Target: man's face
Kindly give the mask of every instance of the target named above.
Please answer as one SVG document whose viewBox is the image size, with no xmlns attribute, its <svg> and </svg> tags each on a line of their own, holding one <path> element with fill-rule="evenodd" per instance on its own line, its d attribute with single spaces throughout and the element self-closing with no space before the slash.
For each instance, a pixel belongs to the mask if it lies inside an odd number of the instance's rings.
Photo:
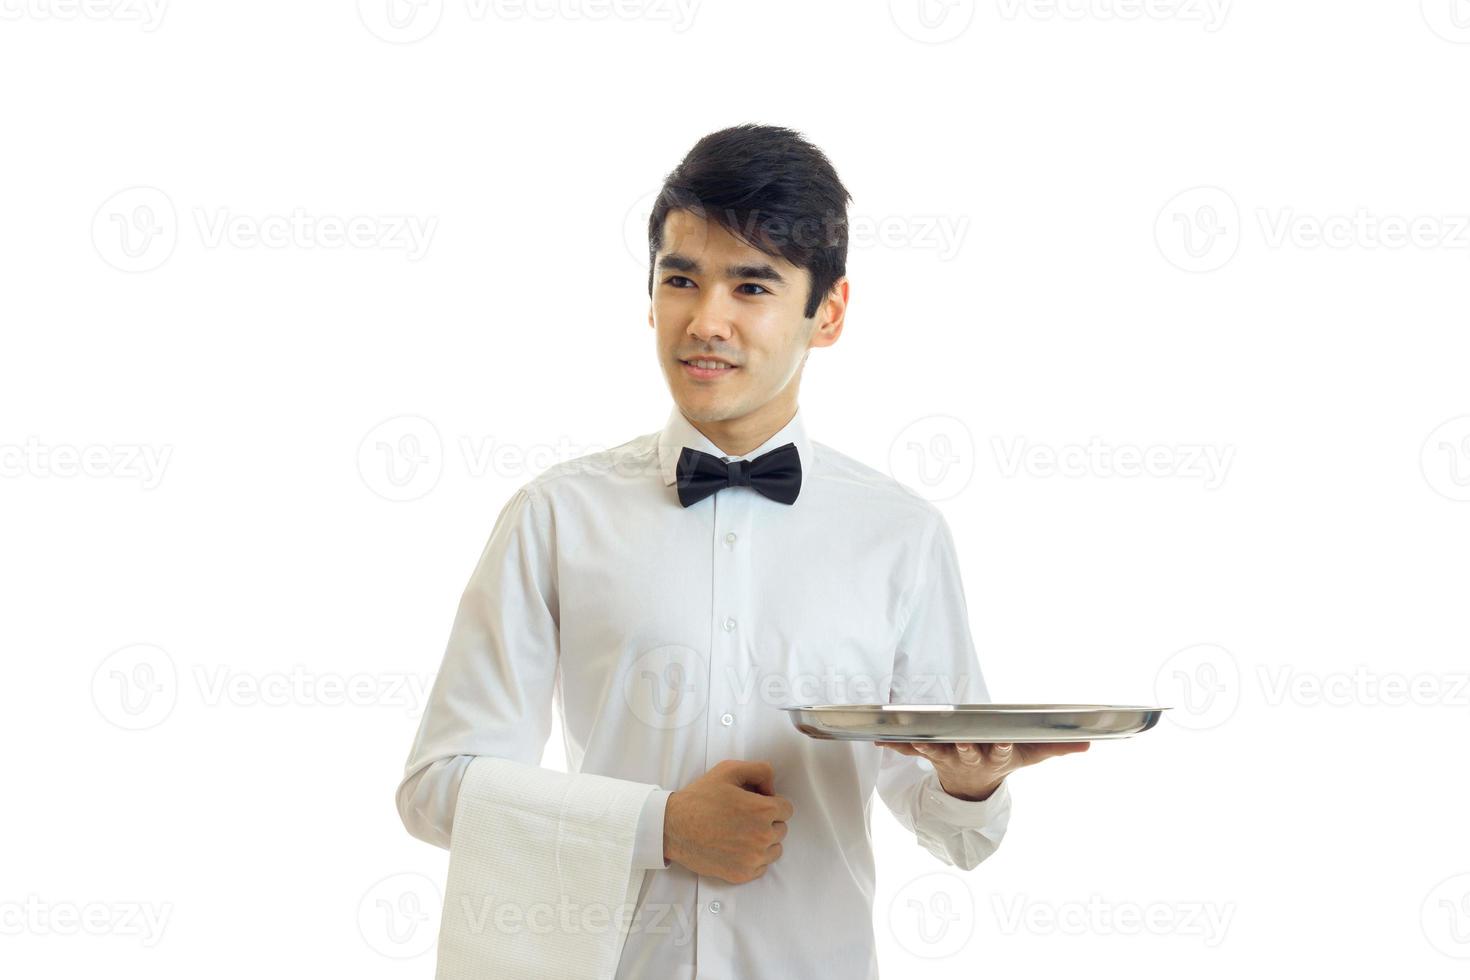
<svg viewBox="0 0 1470 980">
<path fill-rule="evenodd" d="M 660 364 L 678 408 L 692 421 L 722 421 L 744 417 L 776 401 L 793 412 L 806 353 L 812 346 L 826 346 L 837 339 L 830 327 L 812 338 L 824 308 L 813 319 L 803 316 L 810 286 L 810 272 L 749 246 L 720 226 L 686 210 L 673 210 L 665 219 L 662 248 L 656 256 L 649 324 L 654 328 Z M 707 358 L 723 362 L 713 370 L 689 363 Z"/>
</svg>

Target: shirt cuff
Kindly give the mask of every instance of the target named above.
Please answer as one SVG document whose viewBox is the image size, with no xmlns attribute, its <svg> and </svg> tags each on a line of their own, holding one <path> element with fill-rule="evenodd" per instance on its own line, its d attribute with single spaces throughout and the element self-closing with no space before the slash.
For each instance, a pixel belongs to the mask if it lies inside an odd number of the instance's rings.
<svg viewBox="0 0 1470 980">
<path fill-rule="evenodd" d="M 1004 777 L 999 785 L 987 799 L 979 801 L 962 800 L 947 793 L 943 788 L 936 773 L 930 772 L 925 778 L 921 787 L 926 810 L 949 825 L 961 828 L 980 828 L 1005 819 L 1008 815 L 1011 803 L 1007 781 Z"/>
<path fill-rule="evenodd" d="M 667 801 L 672 791 L 658 789 L 649 793 L 645 800 L 636 830 L 633 863 L 634 869 L 667 869 L 671 864 L 664 859 L 664 824 Z"/>
</svg>

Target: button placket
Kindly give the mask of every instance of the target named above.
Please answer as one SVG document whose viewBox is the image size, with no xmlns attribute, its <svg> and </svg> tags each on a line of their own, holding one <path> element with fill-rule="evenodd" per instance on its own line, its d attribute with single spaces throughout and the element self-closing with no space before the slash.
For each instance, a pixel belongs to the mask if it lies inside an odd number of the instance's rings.
<svg viewBox="0 0 1470 980">
<path fill-rule="evenodd" d="M 747 641 L 753 621 L 748 601 L 750 583 L 749 562 L 753 492 L 746 488 L 730 488 L 715 495 L 714 525 L 711 529 L 712 581 L 710 681 L 706 720 L 707 768 L 725 759 L 744 757 L 740 743 L 740 718 L 745 713 L 738 700 L 750 664 Z M 696 889 L 701 929 L 697 932 L 697 955 L 701 964 L 727 964 L 732 953 L 733 933 L 738 917 L 731 893 L 716 879 L 700 878 Z"/>
<path fill-rule="evenodd" d="M 714 585 L 712 614 L 714 618 L 710 712 L 708 728 L 709 762 L 713 764 L 723 759 L 739 757 L 737 730 L 742 707 L 736 700 L 739 691 L 749 686 L 739 683 L 750 662 L 747 654 L 750 623 L 746 620 L 750 587 L 749 560 L 750 526 L 753 494 L 736 487 L 717 494 L 713 579 Z"/>
</svg>

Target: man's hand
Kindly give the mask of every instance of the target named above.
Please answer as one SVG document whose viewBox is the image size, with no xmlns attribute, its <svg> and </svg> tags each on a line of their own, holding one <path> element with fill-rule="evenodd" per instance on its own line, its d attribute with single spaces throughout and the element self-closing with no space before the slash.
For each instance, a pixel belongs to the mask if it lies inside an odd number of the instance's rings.
<svg viewBox="0 0 1470 980">
<path fill-rule="evenodd" d="M 724 760 L 685 787 L 670 794 L 665 808 L 665 857 L 695 872 L 738 884 L 758 878 L 782 854 L 781 840 L 787 835 L 787 822 L 795 810 L 790 802 L 774 793 L 773 770 L 768 762 Z"/>
<path fill-rule="evenodd" d="M 931 761 L 945 793 L 963 800 L 978 801 L 988 799 L 1009 772 L 1053 757 L 1087 750 L 1091 742 L 1023 743 L 935 743 L 885 742 L 875 743 L 903 754 L 925 758 Z"/>
</svg>

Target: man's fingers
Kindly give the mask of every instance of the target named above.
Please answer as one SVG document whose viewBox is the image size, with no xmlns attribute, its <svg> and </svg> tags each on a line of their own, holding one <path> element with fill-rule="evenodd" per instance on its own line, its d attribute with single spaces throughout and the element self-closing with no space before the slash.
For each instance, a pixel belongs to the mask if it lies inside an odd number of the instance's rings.
<svg viewBox="0 0 1470 980">
<path fill-rule="evenodd" d="M 934 764 L 950 764 L 956 756 L 954 746 L 940 743 L 913 743 L 919 754 Z"/>
<path fill-rule="evenodd" d="M 762 761 L 740 760 L 729 760 L 730 770 L 741 786 L 749 788 L 754 791 L 769 796 L 774 795 L 773 767 L 770 763 Z"/>
<path fill-rule="evenodd" d="M 948 754 L 953 752 L 953 746 L 932 743 L 886 742 L 874 742 L 881 747 L 887 748 L 905 755 L 928 759 L 932 762 L 938 760 L 945 760 Z"/>
<path fill-rule="evenodd" d="M 1092 742 L 1082 741 L 1080 742 L 1030 743 L 1020 745 L 1015 762 L 1017 767 L 1031 765 L 1054 757 L 1086 751 Z"/>
<path fill-rule="evenodd" d="M 965 765 L 980 765 L 985 760 L 979 743 L 922 743 L 880 742 L 874 744 L 908 755 L 927 759 L 933 763 L 952 765 L 958 762 Z"/>
<path fill-rule="evenodd" d="M 1068 742 L 1050 743 L 1036 746 L 1041 750 L 1038 755 L 1039 758 L 1048 758 L 1087 750 L 1091 746 L 1090 742 L 1083 741 L 1081 742 Z"/>
<path fill-rule="evenodd" d="M 886 742 L 881 741 L 874 743 L 902 754 L 928 759 L 932 763 L 970 767 L 986 766 L 992 769 L 1009 771 L 1054 757 L 1088 750 L 1092 742 L 1025 743 L 1019 746 L 1015 743 L 928 743 Z"/>
</svg>

